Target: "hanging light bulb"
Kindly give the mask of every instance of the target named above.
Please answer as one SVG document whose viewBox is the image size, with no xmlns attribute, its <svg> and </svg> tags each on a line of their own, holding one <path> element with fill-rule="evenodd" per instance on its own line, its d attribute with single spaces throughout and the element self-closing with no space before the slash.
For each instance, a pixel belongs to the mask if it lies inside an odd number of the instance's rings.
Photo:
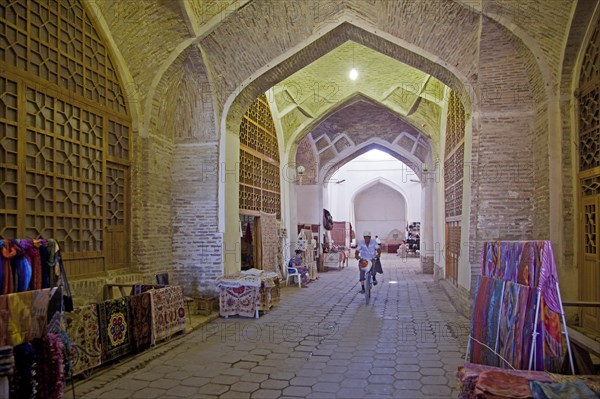
<svg viewBox="0 0 600 399">
<path fill-rule="evenodd" d="M 349 78 L 352 80 L 356 80 L 358 76 L 358 71 L 355 69 L 354 64 L 354 44 L 352 41 L 352 68 L 349 73 Z"/>
</svg>

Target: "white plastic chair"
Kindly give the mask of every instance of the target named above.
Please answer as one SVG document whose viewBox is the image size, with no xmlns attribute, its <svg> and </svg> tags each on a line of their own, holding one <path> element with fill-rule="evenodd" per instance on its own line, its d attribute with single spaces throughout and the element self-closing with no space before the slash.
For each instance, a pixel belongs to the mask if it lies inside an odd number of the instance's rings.
<svg viewBox="0 0 600 399">
<path fill-rule="evenodd" d="M 293 283 L 293 277 L 297 277 L 298 283 L 298 287 L 301 288 L 301 275 L 297 269 L 297 268 L 292 267 L 288 267 L 288 274 L 286 280 L 286 287 L 288 284 L 288 282 L 291 276 L 292 280 Z"/>
</svg>

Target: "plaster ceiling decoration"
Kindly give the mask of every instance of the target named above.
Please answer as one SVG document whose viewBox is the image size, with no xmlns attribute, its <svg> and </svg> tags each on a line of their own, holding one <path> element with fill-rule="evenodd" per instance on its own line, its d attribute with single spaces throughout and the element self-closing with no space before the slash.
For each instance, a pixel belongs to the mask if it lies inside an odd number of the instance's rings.
<svg viewBox="0 0 600 399">
<path fill-rule="evenodd" d="M 272 95 L 275 101 L 277 117 L 281 120 L 285 142 L 298 140 L 300 136 L 353 96 L 360 95 L 385 106 L 430 137 L 437 137 L 442 105 L 444 100 L 445 85 L 427 73 L 420 71 L 364 46 L 349 41 L 340 46 L 274 86 Z M 378 136 L 390 142 L 394 140 L 398 133 L 387 132 L 377 132 Z M 349 72 L 354 66 L 358 71 L 358 78 L 354 80 L 349 79 Z M 319 149 L 324 149 L 322 140 L 317 140 Z M 328 133 L 330 140 L 332 133 Z"/>
<path fill-rule="evenodd" d="M 427 162 L 431 151 L 428 137 L 424 135 L 401 117 L 380 104 L 375 104 L 370 100 L 358 95 L 354 100 L 335 110 L 301 140 L 296 151 L 296 163 L 304 165 L 309 159 L 316 164 L 311 166 L 318 171 L 320 181 L 328 181 L 322 175 L 329 176 L 342 165 L 372 148 L 378 148 L 399 159 L 406 164 L 419 169 L 422 164 Z M 311 180 L 303 181 L 303 184 L 317 184 L 318 181 Z M 418 169 L 415 173 L 420 174 Z"/>
</svg>

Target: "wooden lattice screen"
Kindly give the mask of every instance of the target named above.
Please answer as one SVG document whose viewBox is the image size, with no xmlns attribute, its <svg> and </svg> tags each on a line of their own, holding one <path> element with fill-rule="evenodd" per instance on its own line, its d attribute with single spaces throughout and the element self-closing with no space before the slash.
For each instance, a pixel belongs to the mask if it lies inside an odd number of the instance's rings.
<svg viewBox="0 0 600 399">
<path fill-rule="evenodd" d="M 129 163 L 131 122 L 120 82 L 108 51 L 79 0 L 19 0 L 0 2 L 0 234 L 4 238 L 29 237 L 53 237 L 62 245 L 65 259 L 69 259 L 69 276 L 98 274 L 113 268 L 127 267 L 129 258 L 127 226 L 129 201 L 128 196 Z"/>
<path fill-rule="evenodd" d="M 454 91 L 451 91 L 449 96 L 445 150 L 444 173 L 445 201 L 446 231 L 446 278 L 456 283 L 458 276 L 458 259 L 460 255 L 460 239 L 463 191 L 464 155 L 465 112 L 460 100 Z"/>
<path fill-rule="evenodd" d="M 598 251 L 598 240 L 600 236 L 600 225 L 598 221 L 598 211 L 600 207 L 600 68 L 599 64 L 600 56 L 600 19 L 596 24 L 586 48 L 581 68 L 579 84 L 579 140 L 579 185 L 580 199 L 579 208 L 580 212 L 579 249 L 579 289 L 580 299 L 584 301 L 600 301 L 600 251 Z M 600 310 L 593 308 L 582 308 L 581 313 L 581 319 L 584 327 L 600 331 Z"/>
<path fill-rule="evenodd" d="M 265 95 L 261 95 L 251 106 L 243 118 L 240 128 L 240 167 L 239 206 L 242 213 L 258 216 L 260 211 L 276 214 L 280 220 L 280 164 L 278 143 L 271 113 Z"/>
</svg>

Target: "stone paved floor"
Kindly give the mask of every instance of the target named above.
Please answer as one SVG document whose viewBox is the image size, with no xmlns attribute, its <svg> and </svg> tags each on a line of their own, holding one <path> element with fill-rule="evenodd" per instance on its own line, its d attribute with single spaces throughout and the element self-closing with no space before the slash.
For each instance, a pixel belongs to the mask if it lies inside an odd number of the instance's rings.
<svg viewBox="0 0 600 399">
<path fill-rule="evenodd" d="M 77 398 L 144 398 L 298 398 L 449 398 L 457 396 L 455 371 L 462 364 L 468 332 L 468 321 L 456 312 L 443 292 L 432 280 L 432 276 L 419 273 L 417 258 L 404 261 L 387 254 L 382 261 L 385 273 L 374 291 L 371 304 L 366 307 L 357 279 L 356 261 L 351 260 L 349 269 L 324 273 L 305 290 L 295 287 L 282 288 L 282 301 L 260 319 L 220 318 L 170 344 L 165 349 L 157 348 L 153 359 L 135 366 L 136 360 L 115 366 L 105 373 L 92 377 L 76 386 Z"/>
</svg>

